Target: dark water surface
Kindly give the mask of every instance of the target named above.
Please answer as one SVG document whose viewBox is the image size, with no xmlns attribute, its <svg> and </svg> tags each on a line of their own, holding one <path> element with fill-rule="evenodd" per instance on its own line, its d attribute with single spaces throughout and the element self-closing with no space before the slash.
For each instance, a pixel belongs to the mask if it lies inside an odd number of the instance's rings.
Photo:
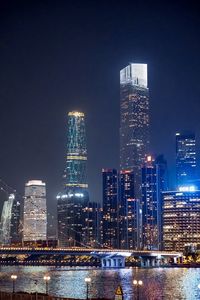
<svg viewBox="0 0 200 300">
<path fill-rule="evenodd" d="M 48 267 L 42 266 L 38 267 L 22 266 L 0 266 L 0 290 L 5 291 L 12 291 L 12 283 L 10 277 L 12 273 L 18 276 L 16 283 L 16 291 L 39 292 L 45 292 L 45 284 L 43 278 L 46 274 L 50 275 L 51 279 L 49 283 L 49 294 L 64 297 L 72 297 L 85 299 L 86 293 L 85 277 L 90 277 L 92 281 L 89 288 L 89 293 L 90 297 L 106 297 L 112 299 L 116 288 L 120 283 L 122 287 L 125 295 L 124 300 L 130 300 L 135 299 L 136 290 L 133 285 L 133 279 L 139 279 L 143 281 L 143 285 L 139 290 L 139 300 L 158 300 L 162 299 L 171 300 L 177 300 L 181 299 L 194 300 L 200 299 L 200 290 L 198 286 L 200 283 L 200 268 L 194 268 L 189 269 L 185 268 L 160 268 L 148 269 L 128 268 L 115 270 L 113 269 L 74 268 L 62 267 Z"/>
</svg>

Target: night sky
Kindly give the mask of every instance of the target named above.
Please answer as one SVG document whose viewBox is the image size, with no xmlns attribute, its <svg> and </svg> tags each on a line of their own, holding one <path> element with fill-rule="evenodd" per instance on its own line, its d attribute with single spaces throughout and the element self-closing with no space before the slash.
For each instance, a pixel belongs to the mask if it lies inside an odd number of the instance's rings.
<svg viewBox="0 0 200 300">
<path fill-rule="evenodd" d="M 48 201 L 50 212 L 55 212 L 56 195 L 61 189 L 61 179 L 63 171 L 66 141 L 66 113 L 71 110 L 85 111 L 88 149 L 88 176 L 91 200 L 101 201 L 101 167 L 118 168 L 119 160 L 119 71 L 130 62 L 148 63 L 148 73 L 150 93 L 151 125 L 151 152 L 157 154 L 163 153 L 168 161 L 171 182 L 173 186 L 175 155 L 175 132 L 183 130 L 196 131 L 199 151 L 200 129 L 200 12 L 197 6 L 197 1 L 158 1 L 49 1 L 0 1 L 0 128 L 0 177 L 23 195 L 25 182 L 31 179 L 41 179 L 47 183 Z"/>
</svg>

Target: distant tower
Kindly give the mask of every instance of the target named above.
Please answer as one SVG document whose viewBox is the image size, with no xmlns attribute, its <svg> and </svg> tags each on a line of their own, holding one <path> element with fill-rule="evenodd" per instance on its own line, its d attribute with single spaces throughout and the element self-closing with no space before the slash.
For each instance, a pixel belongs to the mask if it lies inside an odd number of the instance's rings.
<svg viewBox="0 0 200 300">
<path fill-rule="evenodd" d="M 120 170 L 133 170 L 135 178 L 135 194 L 136 198 L 140 198 L 141 194 L 141 167 L 143 163 L 149 147 L 149 92 L 147 80 L 147 64 L 130 63 L 129 65 L 120 71 Z"/>
<path fill-rule="evenodd" d="M 26 243 L 41 241 L 46 241 L 47 237 L 47 218 L 46 195 L 46 184 L 40 180 L 30 180 L 25 186 L 25 197 L 24 201 L 23 222 L 23 239 L 24 243 L 28 242 Z"/>
<path fill-rule="evenodd" d="M 85 119 L 84 113 L 75 111 L 73 111 L 68 113 L 68 119 L 66 157 L 66 162 L 64 176 L 64 191 L 57 196 L 58 230 L 58 238 L 60 246 L 83 246 L 88 240 L 85 220 L 88 212 L 86 208 L 89 201 L 88 191 L 87 174 L 86 170 L 87 164 L 87 151 L 86 142 Z"/>
<path fill-rule="evenodd" d="M 166 180 L 165 178 L 166 174 L 166 170 L 164 167 L 164 159 L 162 162 L 160 157 L 155 161 L 151 156 L 147 156 L 146 161 L 142 168 L 142 243 L 144 249 L 155 250 L 161 250 L 162 246 L 162 217 L 161 219 L 162 211 L 162 200 L 161 193 L 165 188 L 166 184 Z M 166 167 L 166 161 L 165 164 Z"/>
<path fill-rule="evenodd" d="M 113 169 L 103 169 L 102 171 L 103 187 L 103 222 L 102 226 L 103 236 L 103 246 L 107 248 L 118 248 L 119 246 L 119 242 L 118 219 L 119 210 L 118 203 L 118 175 L 117 170 Z"/>
<path fill-rule="evenodd" d="M 176 133 L 176 180 L 177 186 L 184 185 L 190 183 L 196 179 L 196 145 L 195 134 L 184 134 Z"/>
</svg>

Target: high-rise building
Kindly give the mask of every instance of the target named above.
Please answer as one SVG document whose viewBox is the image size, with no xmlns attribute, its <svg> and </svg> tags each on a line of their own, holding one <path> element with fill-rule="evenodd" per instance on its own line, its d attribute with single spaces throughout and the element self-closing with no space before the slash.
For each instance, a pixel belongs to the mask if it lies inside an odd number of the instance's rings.
<svg viewBox="0 0 200 300">
<path fill-rule="evenodd" d="M 8 197 L 4 202 L 1 216 L 0 231 L 0 243 L 4 245 L 16 244 L 20 244 L 21 242 L 20 227 L 20 202 L 17 194 L 11 193 Z"/>
<path fill-rule="evenodd" d="M 175 251 L 184 251 L 185 246 L 199 243 L 200 239 L 200 190 L 195 190 L 194 186 L 181 186 L 178 191 L 170 191 L 162 193 L 163 201 L 163 242 L 164 250 Z"/>
<path fill-rule="evenodd" d="M 186 185 L 192 183 L 196 178 L 196 147 L 195 134 L 184 134 L 176 133 L 176 180 L 177 186 Z"/>
<path fill-rule="evenodd" d="M 119 213 L 118 208 L 119 210 L 118 203 L 118 175 L 117 170 L 113 169 L 103 169 L 102 171 L 103 187 L 103 220 L 102 224 L 103 238 L 103 246 L 107 248 L 119 248 L 119 236 L 118 217 Z"/>
<path fill-rule="evenodd" d="M 84 113 L 75 111 L 73 111 L 68 113 L 68 125 L 66 155 L 66 165 L 64 175 L 64 185 L 68 190 L 75 189 L 79 189 L 83 190 L 88 188 L 86 168 L 87 164 L 87 152 L 86 141 L 85 120 Z"/>
<path fill-rule="evenodd" d="M 23 213 L 23 242 L 26 244 L 33 242 L 42 241 L 46 241 L 47 237 L 47 217 L 46 194 L 46 184 L 40 180 L 31 180 L 26 183 L 25 188 L 24 208 Z"/>
<path fill-rule="evenodd" d="M 129 65 L 120 71 L 120 170 L 130 170 L 134 172 L 135 180 L 135 194 L 136 198 L 140 198 L 141 194 L 141 167 L 148 152 L 149 144 L 149 92 L 147 78 L 147 64 L 130 63 Z"/>
<path fill-rule="evenodd" d="M 87 238 L 85 229 L 86 225 L 86 208 L 89 201 L 86 166 L 87 168 L 87 151 L 86 142 L 85 119 L 84 113 L 75 111 L 74 111 L 68 113 L 67 143 L 66 163 L 64 175 L 64 190 L 57 197 L 58 201 L 57 205 L 58 221 L 58 240 L 60 246 L 84 246 L 87 242 Z"/>
<path fill-rule="evenodd" d="M 142 168 L 142 244 L 144 249 L 155 250 L 161 250 L 162 246 L 162 220 L 161 216 L 162 212 L 162 202 L 161 193 L 165 188 L 165 170 L 163 166 L 164 164 L 158 159 L 156 162 L 151 156 L 147 156 L 146 161 Z"/>
<path fill-rule="evenodd" d="M 119 248 L 124 249 L 139 249 L 139 233 L 138 235 L 139 229 L 139 202 L 134 196 L 134 173 L 128 170 L 124 170 L 120 171 L 119 178 L 119 189 L 118 193 L 119 211 L 118 221 L 119 225 Z"/>
</svg>

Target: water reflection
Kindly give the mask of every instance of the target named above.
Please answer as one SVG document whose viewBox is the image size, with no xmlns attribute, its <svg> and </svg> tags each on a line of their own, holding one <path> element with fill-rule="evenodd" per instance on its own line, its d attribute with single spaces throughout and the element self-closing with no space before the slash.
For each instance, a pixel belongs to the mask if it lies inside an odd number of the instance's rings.
<svg viewBox="0 0 200 300">
<path fill-rule="evenodd" d="M 200 282 L 200 269 L 168 268 L 144 269 L 130 268 L 115 270 L 111 269 L 107 270 L 100 269 L 74 268 L 69 268 L 65 267 L 61 268 L 45 267 L 46 266 L 37 267 L 11 266 L 13 267 L 3 266 L 0 269 L 0 289 L 6 291 L 12 291 L 12 283 L 10 279 L 11 274 L 17 274 L 16 290 L 20 291 L 35 292 L 45 292 L 45 283 L 43 278 L 46 274 L 50 275 L 51 279 L 49 283 L 49 294 L 64 297 L 73 297 L 81 299 L 85 299 L 86 293 L 85 277 L 89 277 L 93 280 L 89 286 L 89 296 L 95 298 L 100 298 L 104 297 L 112 299 L 114 295 L 114 292 L 119 284 L 122 286 L 126 300 L 133 300 L 136 292 L 136 287 L 133 286 L 133 280 L 135 279 L 143 281 L 143 286 L 139 287 L 140 299 L 145 300 L 159 300 L 163 299 L 170 300 L 174 299 L 179 300 L 185 299 L 188 300 L 200 300 L 200 291 L 197 286 Z"/>
</svg>

